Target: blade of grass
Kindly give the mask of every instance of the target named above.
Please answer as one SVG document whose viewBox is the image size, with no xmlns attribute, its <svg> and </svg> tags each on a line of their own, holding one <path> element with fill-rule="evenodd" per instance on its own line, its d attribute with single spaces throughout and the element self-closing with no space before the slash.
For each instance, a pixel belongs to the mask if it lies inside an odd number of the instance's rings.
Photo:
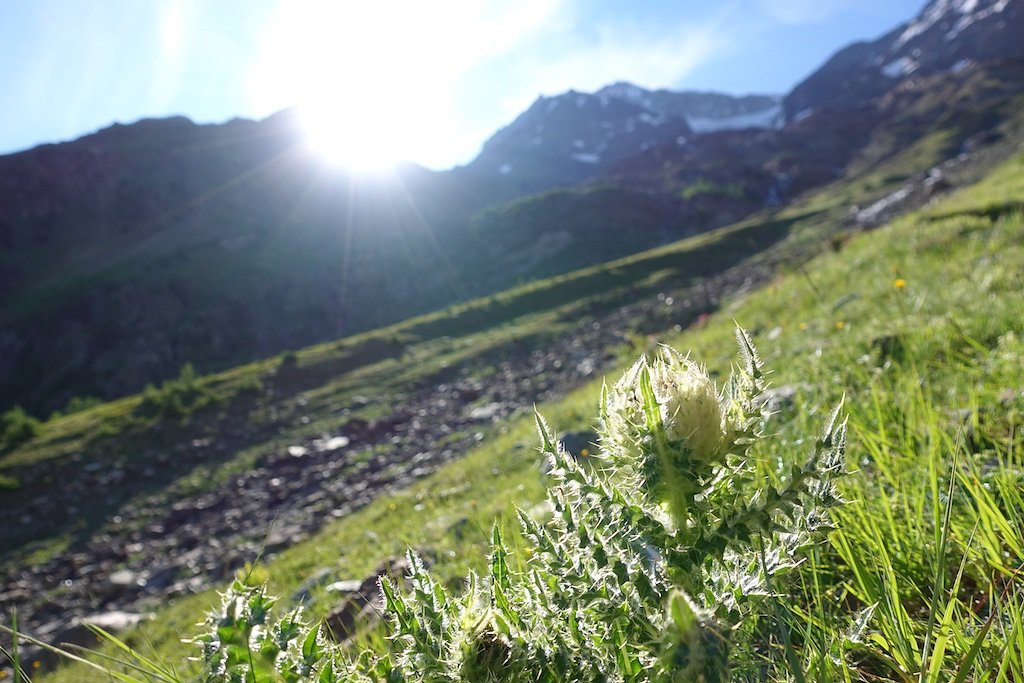
<svg viewBox="0 0 1024 683">
<path fill-rule="evenodd" d="M 925 675 L 928 670 L 928 657 L 932 634 L 941 596 L 943 592 L 945 573 L 945 556 L 949 535 L 952 517 L 953 499 L 957 478 L 956 474 L 958 448 L 953 453 L 947 496 L 935 562 L 935 573 L 933 579 L 933 588 L 925 631 L 924 641 L 921 653 L 920 680 L 925 681 Z M 954 603 L 955 598 L 950 600 L 950 604 Z M 959 574 L 956 582 L 959 584 Z"/>
<path fill-rule="evenodd" d="M 127 683 L 148 683 L 142 679 L 135 678 L 121 672 L 114 671 L 66 650 L 57 647 L 22 633 L 17 635 L 22 639 L 57 655 L 84 665 L 102 673 L 108 677 Z M 0 630 L 8 633 L 14 635 L 15 632 L 10 628 L 0 624 Z"/>
</svg>

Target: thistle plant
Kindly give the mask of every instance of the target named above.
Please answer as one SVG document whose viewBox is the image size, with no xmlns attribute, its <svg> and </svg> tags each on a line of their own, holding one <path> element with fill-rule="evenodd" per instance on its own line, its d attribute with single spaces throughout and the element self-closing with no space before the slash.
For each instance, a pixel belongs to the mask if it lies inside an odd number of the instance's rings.
<svg viewBox="0 0 1024 683">
<path fill-rule="evenodd" d="M 211 681 L 260 680 L 262 676 L 290 681 L 727 681 L 744 621 L 766 615 L 774 581 L 798 564 L 803 549 L 829 527 L 829 510 L 841 503 L 834 480 L 842 474 L 846 426 L 836 406 L 810 451 L 780 474 L 757 464 L 758 444 L 765 439 L 767 373 L 746 331 L 737 328 L 738 364 L 720 390 L 699 363 L 665 346 L 653 359 L 641 358 L 616 383 L 602 392 L 596 467 L 583 467 L 562 447 L 539 413 L 536 418 L 542 451 L 550 466 L 550 519 L 540 520 L 518 511 L 529 558 L 510 564 L 508 547 L 495 526 L 486 576 L 468 575 L 464 590 L 454 595 L 431 577 L 414 553 L 409 553 L 410 594 L 385 577 L 379 582 L 391 631 L 389 651 L 350 658 L 323 644 L 316 628 L 299 628 L 295 612 L 273 627 L 265 624 L 266 599 L 261 590 L 236 585 L 224 599 L 228 609 L 212 618 L 210 633 L 200 640 Z"/>
</svg>

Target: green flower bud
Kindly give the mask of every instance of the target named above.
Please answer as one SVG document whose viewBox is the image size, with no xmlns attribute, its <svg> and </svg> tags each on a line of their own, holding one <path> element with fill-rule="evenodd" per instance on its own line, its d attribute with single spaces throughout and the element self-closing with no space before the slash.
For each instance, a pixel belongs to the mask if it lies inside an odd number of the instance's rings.
<svg viewBox="0 0 1024 683">
<path fill-rule="evenodd" d="M 706 683 L 728 680 L 728 642 L 725 634 L 719 630 L 711 613 L 702 609 L 682 590 L 676 589 L 669 595 L 667 603 L 666 626 L 662 636 L 661 655 L 662 665 L 670 676 L 672 683 L 688 683 L 692 681 L 702 681 Z"/>
<path fill-rule="evenodd" d="M 515 679 L 514 672 L 522 668 L 515 649 L 509 639 L 497 625 L 494 614 L 488 608 L 473 604 L 468 606 L 462 616 L 462 635 L 458 643 L 461 663 L 458 669 L 462 680 L 486 682 L 505 680 L 509 680 L 508 675 Z"/>
</svg>

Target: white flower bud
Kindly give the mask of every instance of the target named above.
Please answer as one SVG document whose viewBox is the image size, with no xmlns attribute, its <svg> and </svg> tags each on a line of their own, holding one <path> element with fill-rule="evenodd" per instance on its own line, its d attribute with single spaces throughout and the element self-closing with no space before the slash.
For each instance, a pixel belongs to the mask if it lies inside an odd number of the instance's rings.
<svg viewBox="0 0 1024 683">
<path fill-rule="evenodd" d="M 660 407 L 662 422 L 669 441 L 683 441 L 693 459 L 701 461 L 710 461 L 724 452 L 727 444 L 726 421 L 715 385 L 708 375 L 705 368 L 665 347 L 661 357 L 653 363 L 650 373 L 652 388 Z"/>
</svg>

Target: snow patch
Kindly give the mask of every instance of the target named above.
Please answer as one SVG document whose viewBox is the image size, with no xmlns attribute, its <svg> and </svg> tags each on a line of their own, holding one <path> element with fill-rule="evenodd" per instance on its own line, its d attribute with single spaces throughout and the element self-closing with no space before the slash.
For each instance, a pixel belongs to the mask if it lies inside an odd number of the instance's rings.
<svg viewBox="0 0 1024 683">
<path fill-rule="evenodd" d="M 960 59 L 951 67 L 950 71 L 955 74 L 963 71 L 969 67 L 973 62 L 969 59 Z"/>
<path fill-rule="evenodd" d="M 776 129 L 781 128 L 784 122 L 784 112 L 781 104 L 777 104 L 763 110 L 721 118 L 701 117 L 685 117 L 691 129 L 696 133 L 705 133 L 723 130 L 735 130 L 751 128 Z"/>
<path fill-rule="evenodd" d="M 601 89 L 600 93 L 635 103 L 645 99 L 647 91 L 639 87 L 629 83 L 623 82 L 619 82 Z"/>
<path fill-rule="evenodd" d="M 856 212 L 855 217 L 858 223 L 865 224 L 876 224 L 887 212 L 887 210 L 903 201 L 911 194 L 914 187 L 907 185 L 875 202 L 865 209 Z"/>
<path fill-rule="evenodd" d="M 946 34 L 945 39 L 949 41 L 953 40 L 962 32 L 975 22 L 986 19 L 994 14 L 1002 12 L 1008 4 L 1009 0 L 1000 0 L 991 6 L 981 11 L 975 12 L 973 10 L 977 3 L 976 0 L 972 5 L 971 12 L 966 14 L 960 18 L 951 30 Z"/>
<path fill-rule="evenodd" d="M 572 159 L 583 163 L 596 164 L 600 162 L 600 155 L 592 153 L 575 153 L 571 155 Z"/>
<path fill-rule="evenodd" d="M 953 39 L 965 28 L 976 21 L 1003 11 L 1008 4 L 1010 0 L 999 0 L 985 9 L 978 10 L 980 0 L 937 0 L 931 4 L 914 20 L 909 23 L 895 43 L 894 48 L 898 49 L 914 38 L 922 34 L 944 19 L 952 19 L 951 14 L 961 15 L 954 27 L 946 36 L 947 41 Z"/>
<path fill-rule="evenodd" d="M 890 78 L 897 78 L 911 74 L 918 68 L 918 63 L 909 57 L 902 57 L 885 65 L 881 68 L 881 72 L 886 76 Z"/>
<path fill-rule="evenodd" d="M 806 108 L 801 110 L 794 115 L 793 120 L 794 123 L 798 123 L 806 119 L 811 116 L 815 112 L 814 108 Z"/>
<path fill-rule="evenodd" d="M 503 175 L 508 175 L 512 170 L 511 164 L 506 163 L 499 166 L 498 172 Z"/>
<path fill-rule="evenodd" d="M 586 144 L 584 140 L 580 139 L 574 139 L 573 142 L 573 146 L 578 149 L 586 148 Z"/>
<path fill-rule="evenodd" d="M 917 18 L 908 24 L 895 43 L 895 48 L 900 48 L 911 40 L 925 32 L 942 19 L 956 0 L 939 0 L 928 6 Z"/>
<path fill-rule="evenodd" d="M 640 120 L 648 125 L 656 127 L 661 125 L 666 121 L 665 116 L 661 115 L 655 115 L 648 112 L 642 112 L 639 116 Z"/>
</svg>

